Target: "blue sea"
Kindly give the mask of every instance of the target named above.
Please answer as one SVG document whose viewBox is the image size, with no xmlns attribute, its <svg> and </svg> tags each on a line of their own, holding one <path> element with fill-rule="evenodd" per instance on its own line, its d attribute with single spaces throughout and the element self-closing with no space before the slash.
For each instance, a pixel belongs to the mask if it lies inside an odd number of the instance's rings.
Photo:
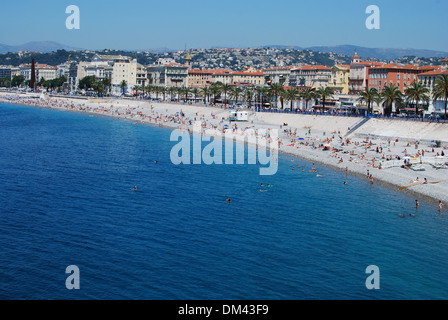
<svg viewBox="0 0 448 320">
<path fill-rule="evenodd" d="M 439 216 L 437 208 L 422 201 L 418 212 L 414 207 L 415 199 L 407 195 L 325 167 L 316 166 L 321 179 L 310 171 L 312 164 L 286 155 L 280 155 L 278 173 L 273 176 L 260 176 L 258 165 L 173 165 L 169 153 L 176 142 L 170 142 L 171 130 L 110 118 L 30 107 L 2 104 L 0 111 L 0 299 L 67 299 L 234 300 L 371 299 L 448 299 L 448 220 L 446 212 Z M 380 271 L 380 290 L 366 289 L 366 267 L 376 265 Z M 80 273 L 80 290 L 66 289 L 67 266 L 78 266 Z M 273 185 L 265 192 L 259 192 L 261 183 Z M 307 171 L 291 168 L 299 165 Z"/>
</svg>

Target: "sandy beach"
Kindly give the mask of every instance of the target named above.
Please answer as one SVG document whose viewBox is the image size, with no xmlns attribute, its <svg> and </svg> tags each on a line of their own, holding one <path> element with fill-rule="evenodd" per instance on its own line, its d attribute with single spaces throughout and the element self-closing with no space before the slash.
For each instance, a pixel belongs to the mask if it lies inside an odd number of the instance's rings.
<svg viewBox="0 0 448 320">
<path fill-rule="evenodd" d="M 399 192 L 405 192 L 420 200 L 436 205 L 441 201 L 447 206 L 448 202 L 448 124 L 393 120 L 372 119 L 351 134 L 347 133 L 362 119 L 354 117 L 315 116 L 310 115 L 249 112 L 249 122 L 232 123 L 228 121 L 230 110 L 222 107 L 198 106 L 179 103 L 168 103 L 132 100 L 107 99 L 103 100 L 86 100 L 71 98 L 49 98 L 41 99 L 37 96 L 0 92 L 0 103 L 19 104 L 106 116 L 175 129 L 191 130 L 195 121 L 202 121 L 202 127 L 220 132 L 230 127 L 236 135 L 244 136 L 247 129 L 279 129 L 279 151 L 315 163 L 318 172 L 321 164 L 347 173 L 345 181 L 350 182 L 351 175 L 365 179 L 368 183 L 381 184 L 398 191 L 402 187 L 411 186 Z M 298 168 L 300 160 L 291 162 L 291 170 L 311 170 L 312 168 Z M 435 140 L 441 141 L 441 145 L 437 147 L 431 143 Z"/>
</svg>

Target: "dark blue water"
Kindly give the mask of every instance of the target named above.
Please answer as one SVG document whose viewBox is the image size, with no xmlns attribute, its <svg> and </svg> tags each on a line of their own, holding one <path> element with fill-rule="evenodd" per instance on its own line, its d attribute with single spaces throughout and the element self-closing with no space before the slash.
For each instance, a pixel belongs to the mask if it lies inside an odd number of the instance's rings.
<svg viewBox="0 0 448 320">
<path fill-rule="evenodd" d="M 321 178 L 308 171 L 312 164 L 280 155 L 278 174 L 270 177 L 259 177 L 259 167 L 251 165 L 173 165 L 170 160 L 170 130 L 133 124 L 127 121 L 20 106 L 0 105 L 0 299 L 337 299 L 448 299 L 448 218 L 439 214 L 436 207 L 421 202 L 421 209 L 415 212 L 413 198 L 354 177 L 349 177 L 349 185 L 342 185 L 346 174 L 318 167 Z M 380 267 L 381 290 L 366 290 L 366 268 L 369 264 Z M 80 290 L 68 290 L 65 285 L 69 264 L 80 268 Z M 260 183 L 274 184 L 267 192 L 259 192 Z M 305 173 L 290 168 L 299 163 L 307 169 Z M 416 217 L 399 218 L 400 213 L 416 213 Z M 233 200 L 231 204 L 224 202 L 227 196 Z M 131 190 L 135 184 L 138 192 Z"/>
</svg>

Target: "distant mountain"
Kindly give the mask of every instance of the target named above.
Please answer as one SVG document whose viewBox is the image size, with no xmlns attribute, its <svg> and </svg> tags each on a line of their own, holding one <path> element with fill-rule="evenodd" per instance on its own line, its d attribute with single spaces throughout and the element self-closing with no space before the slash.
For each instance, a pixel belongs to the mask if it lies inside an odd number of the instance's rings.
<svg viewBox="0 0 448 320">
<path fill-rule="evenodd" d="M 50 41 L 32 41 L 34 42 L 29 42 L 22 45 L 10 46 L 11 45 L 0 44 L 0 53 L 16 52 L 21 51 L 32 51 L 46 53 L 53 52 L 59 50 L 73 51 L 74 50 L 81 50 L 81 49 L 68 46 L 56 42 Z"/>
<path fill-rule="evenodd" d="M 332 52 L 339 54 L 343 54 L 348 56 L 352 56 L 354 54 L 355 50 L 361 58 L 371 58 L 385 60 L 392 60 L 403 57 L 408 56 L 414 56 L 423 58 L 438 57 L 443 57 L 448 56 L 448 52 L 439 51 L 423 49 L 417 49 L 405 48 L 401 49 L 387 48 L 370 48 L 352 45 L 340 45 L 338 46 L 318 46 L 306 48 L 308 50 L 323 52 L 327 53 Z"/>
</svg>

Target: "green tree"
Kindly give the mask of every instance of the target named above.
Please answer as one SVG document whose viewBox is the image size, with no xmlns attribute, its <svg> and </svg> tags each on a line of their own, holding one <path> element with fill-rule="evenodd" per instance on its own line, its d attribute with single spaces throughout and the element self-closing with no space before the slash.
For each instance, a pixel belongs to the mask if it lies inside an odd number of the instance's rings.
<svg viewBox="0 0 448 320">
<path fill-rule="evenodd" d="M 271 94 L 275 99 L 275 105 L 277 108 L 278 99 L 280 95 L 281 95 L 284 90 L 283 86 L 279 83 L 272 83 L 270 87 Z"/>
<path fill-rule="evenodd" d="M 441 98 L 445 99 L 444 100 L 445 108 L 445 113 L 444 118 L 447 119 L 448 117 L 447 110 L 448 90 L 448 75 L 445 74 L 438 77 L 437 78 L 434 84 L 433 95 L 433 101 L 435 101 Z"/>
<path fill-rule="evenodd" d="M 120 84 L 121 89 L 122 91 L 122 95 L 125 95 L 127 86 L 127 83 L 124 79 Z"/>
<path fill-rule="evenodd" d="M 204 104 L 208 103 L 207 102 L 207 97 L 209 102 L 210 94 L 210 87 L 203 87 L 201 90 L 201 94 L 204 98 Z"/>
<path fill-rule="evenodd" d="M 1 79 L 0 80 L 0 87 L 10 87 L 11 85 L 11 81 L 10 77 L 6 77 Z"/>
<path fill-rule="evenodd" d="M 105 91 L 105 86 L 104 81 L 100 80 L 97 80 L 93 83 L 92 88 L 97 92 L 98 96 L 103 96 Z"/>
<path fill-rule="evenodd" d="M 79 88 L 82 90 L 86 90 L 86 91 L 94 87 L 93 86 L 93 85 L 96 80 L 96 77 L 94 76 L 87 76 L 83 78 L 79 81 Z"/>
<path fill-rule="evenodd" d="M 224 94 L 224 102 L 226 105 L 227 101 L 227 94 L 231 89 L 232 87 L 228 84 L 220 84 L 222 94 L 223 92 Z"/>
<path fill-rule="evenodd" d="M 230 91 L 230 95 L 234 100 L 235 98 L 235 104 L 239 103 L 238 102 L 239 97 L 242 95 L 243 89 L 239 87 L 235 86 Z"/>
<path fill-rule="evenodd" d="M 396 106 L 399 107 L 402 105 L 402 100 L 403 96 L 399 88 L 393 84 L 388 85 L 390 86 L 385 86 L 382 92 L 379 96 L 380 96 L 381 100 L 385 105 L 386 106 L 385 110 L 385 114 L 389 115 L 390 114 L 392 113 L 392 105 L 394 102 Z"/>
<path fill-rule="evenodd" d="M 419 102 L 423 101 L 424 102 L 429 102 L 430 98 L 429 97 L 430 90 L 422 84 L 418 82 L 414 81 L 405 91 L 405 93 L 407 97 L 407 101 L 410 102 L 414 101 L 415 102 L 416 112 L 416 116 L 418 116 L 419 112 Z"/>
<path fill-rule="evenodd" d="M 245 100 L 248 104 L 250 108 L 252 105 L 252 101 L 254 94 L 254 90 L 247 88 L 244 92 L 244 94 L 243 92 L 244 97 Z"/>
<path fill-rule="evenodd" d="M 300 93 L 300 95 L 305 101 L 305 110 L 309 109 L 308 108 L 308 102 L 315 99 L 316 97 L 316 93 L 314 88 L 305 88 L 307 89 L 303 89 Z"/>
<path fill-rule="evenodd" d="M 22 86 L 25 82 L 25 77 L 22 75 L 17 75 L 12 78 L 11 85 L 13 87 L 18 87 Z"/>
<path fill-rule="evenodd" d="M 284 92 L 284 99 L 288 101 L 290 101 L 290 108 L 292 111 L 293 107 L 293 101 L 297 100 L 299 97 L 299 92 L 297 88 L 289 88 L 285 91 Z"/>
<path fill-rule="evenodd" d="M 322 107 L 323 113 L 325 110 L 325 106 L 326 100 L 332 98 L 332 97 L 334 93 L 333 89 L 332 89 L 329 87 L 320 87 L 316 92 L 317 97 L 321 99 L 322 101 L 323 106 Z"/>
<path fill-rule="evenodd" d="M 372 111 L 371 105 L 374 100 L 378 95 L 378 93 L 377 89 L 373 88 L 370 88 L 366 87 L 365 90 L 360 92 L 358 101 L 362 103 L 366 103 L 367 105 L 367 113 L 371 115 Z"/>
<path fill-rule="evenodd" d="M 196 99 L 200 96 L 200 89 L 195 87 L 196 88 L 191 89 L 191 93 L 192 93 L 196 103 Z"/>
<path fill-rule="evenodd" d="M 215 102 L 217 98 L 221 93 L 221 86 L 218 81 L 217 83 L 212 84 L 210 87 L 210 93 L 213 95 L 214 101 Z"/>
</svg>

